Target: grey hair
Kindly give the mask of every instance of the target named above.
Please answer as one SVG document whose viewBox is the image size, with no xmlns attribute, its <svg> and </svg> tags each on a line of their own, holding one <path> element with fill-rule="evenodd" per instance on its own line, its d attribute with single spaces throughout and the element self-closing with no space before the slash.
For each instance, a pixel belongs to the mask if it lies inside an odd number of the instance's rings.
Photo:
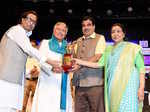
<svg viewBox="0 0 150 112">
<path fill-rule="evenodd" d="M 65 22 L 57 22 L 54 26 L 54 30 L 56 27 L 57 26 L 61 24 L 64 24 L 66 27 L 66 35 L 68 31 L 68 27 Z"/>
</svg>

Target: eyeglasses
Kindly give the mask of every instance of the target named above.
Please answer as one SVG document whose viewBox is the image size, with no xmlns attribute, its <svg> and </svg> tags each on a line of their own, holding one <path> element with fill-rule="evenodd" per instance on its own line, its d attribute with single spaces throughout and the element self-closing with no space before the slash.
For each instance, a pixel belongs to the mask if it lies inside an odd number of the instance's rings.
<svg viewBox="0 0 150 112">
<path fill-rule="evenodd" d="M 37 22 L 38 21 L 31 19 L 33 18 L 27 17 L 26 16 L 26 20 L 33 24 L 36 24 Z"/>
<path fill-rule="evenodd" d="M 60 28 L 56 28 L 57 31 L 60 31 L 66 33 L 66 29 Z"/>
</svg>

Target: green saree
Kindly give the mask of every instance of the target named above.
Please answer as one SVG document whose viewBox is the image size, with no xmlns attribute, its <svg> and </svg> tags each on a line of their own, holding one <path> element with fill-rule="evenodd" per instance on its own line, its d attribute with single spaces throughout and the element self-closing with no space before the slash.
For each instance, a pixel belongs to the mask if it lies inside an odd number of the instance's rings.
<svg viewBox="0 0 150 112">
<path fill-rule="evenodd" d="M 144 62 L 143 57 L 141 53 L 141 47 L 138 45 L 132 43 L 126 42 L 121 42 L 115 46 L 108 46 L 105 51 L 105 52 L 102 57 L 99 61 L 99 65 L 101 66 L 105 66 L 105 106 L 106 112 L 140 112 L 142 107 L 139 103 L 138 100 L 138 94 L 137 96 L 139 85 L 139 74 L 141 73 L 145 73 Z"/>
</svg>

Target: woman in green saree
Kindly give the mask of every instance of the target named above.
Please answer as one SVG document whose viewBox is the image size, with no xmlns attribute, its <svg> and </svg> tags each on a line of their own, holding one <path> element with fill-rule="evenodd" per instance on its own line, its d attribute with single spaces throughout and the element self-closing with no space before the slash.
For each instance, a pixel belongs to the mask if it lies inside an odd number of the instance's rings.
<svg viewBox="0 0 150 112">
<path fill-rule="evenodd" d="M 105 111 L 108 112 L 142 112 L 142 102 L 144 99 L 144 94 L 145 76 L 145 72 L 144 61 L 143 56 L 141 52 L 141 48 L 139 45 L 124 41 L 125 33 L 125 31 L 123 25 L 119 23 L 117 23 L 112 25 L 111 31 L 111 35 L 113 42 L 114 40 L 114 45 L 108 46 L 105 51 L 105 52 L 101 58 L 98 63 L 94 63 L 80 60 L 79 59 L 75 59 L 77 64 L 85 66 L 92 67 L 96 68 L 104 66 L 105 70 Z"/>
</svg>

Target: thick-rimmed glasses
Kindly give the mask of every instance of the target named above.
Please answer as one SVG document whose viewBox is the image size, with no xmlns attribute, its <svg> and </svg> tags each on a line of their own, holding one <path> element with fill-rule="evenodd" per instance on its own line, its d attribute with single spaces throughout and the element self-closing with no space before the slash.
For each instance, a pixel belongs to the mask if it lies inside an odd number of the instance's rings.
<svg viewBox="0 0 150 112">
<path fill-rule="evenodd" d="M 37 22 L 38 21 L 31 19 L 33 18 L 27 17 L 26 16 L 26 20 L 35 25 Z"/>
</svg>

